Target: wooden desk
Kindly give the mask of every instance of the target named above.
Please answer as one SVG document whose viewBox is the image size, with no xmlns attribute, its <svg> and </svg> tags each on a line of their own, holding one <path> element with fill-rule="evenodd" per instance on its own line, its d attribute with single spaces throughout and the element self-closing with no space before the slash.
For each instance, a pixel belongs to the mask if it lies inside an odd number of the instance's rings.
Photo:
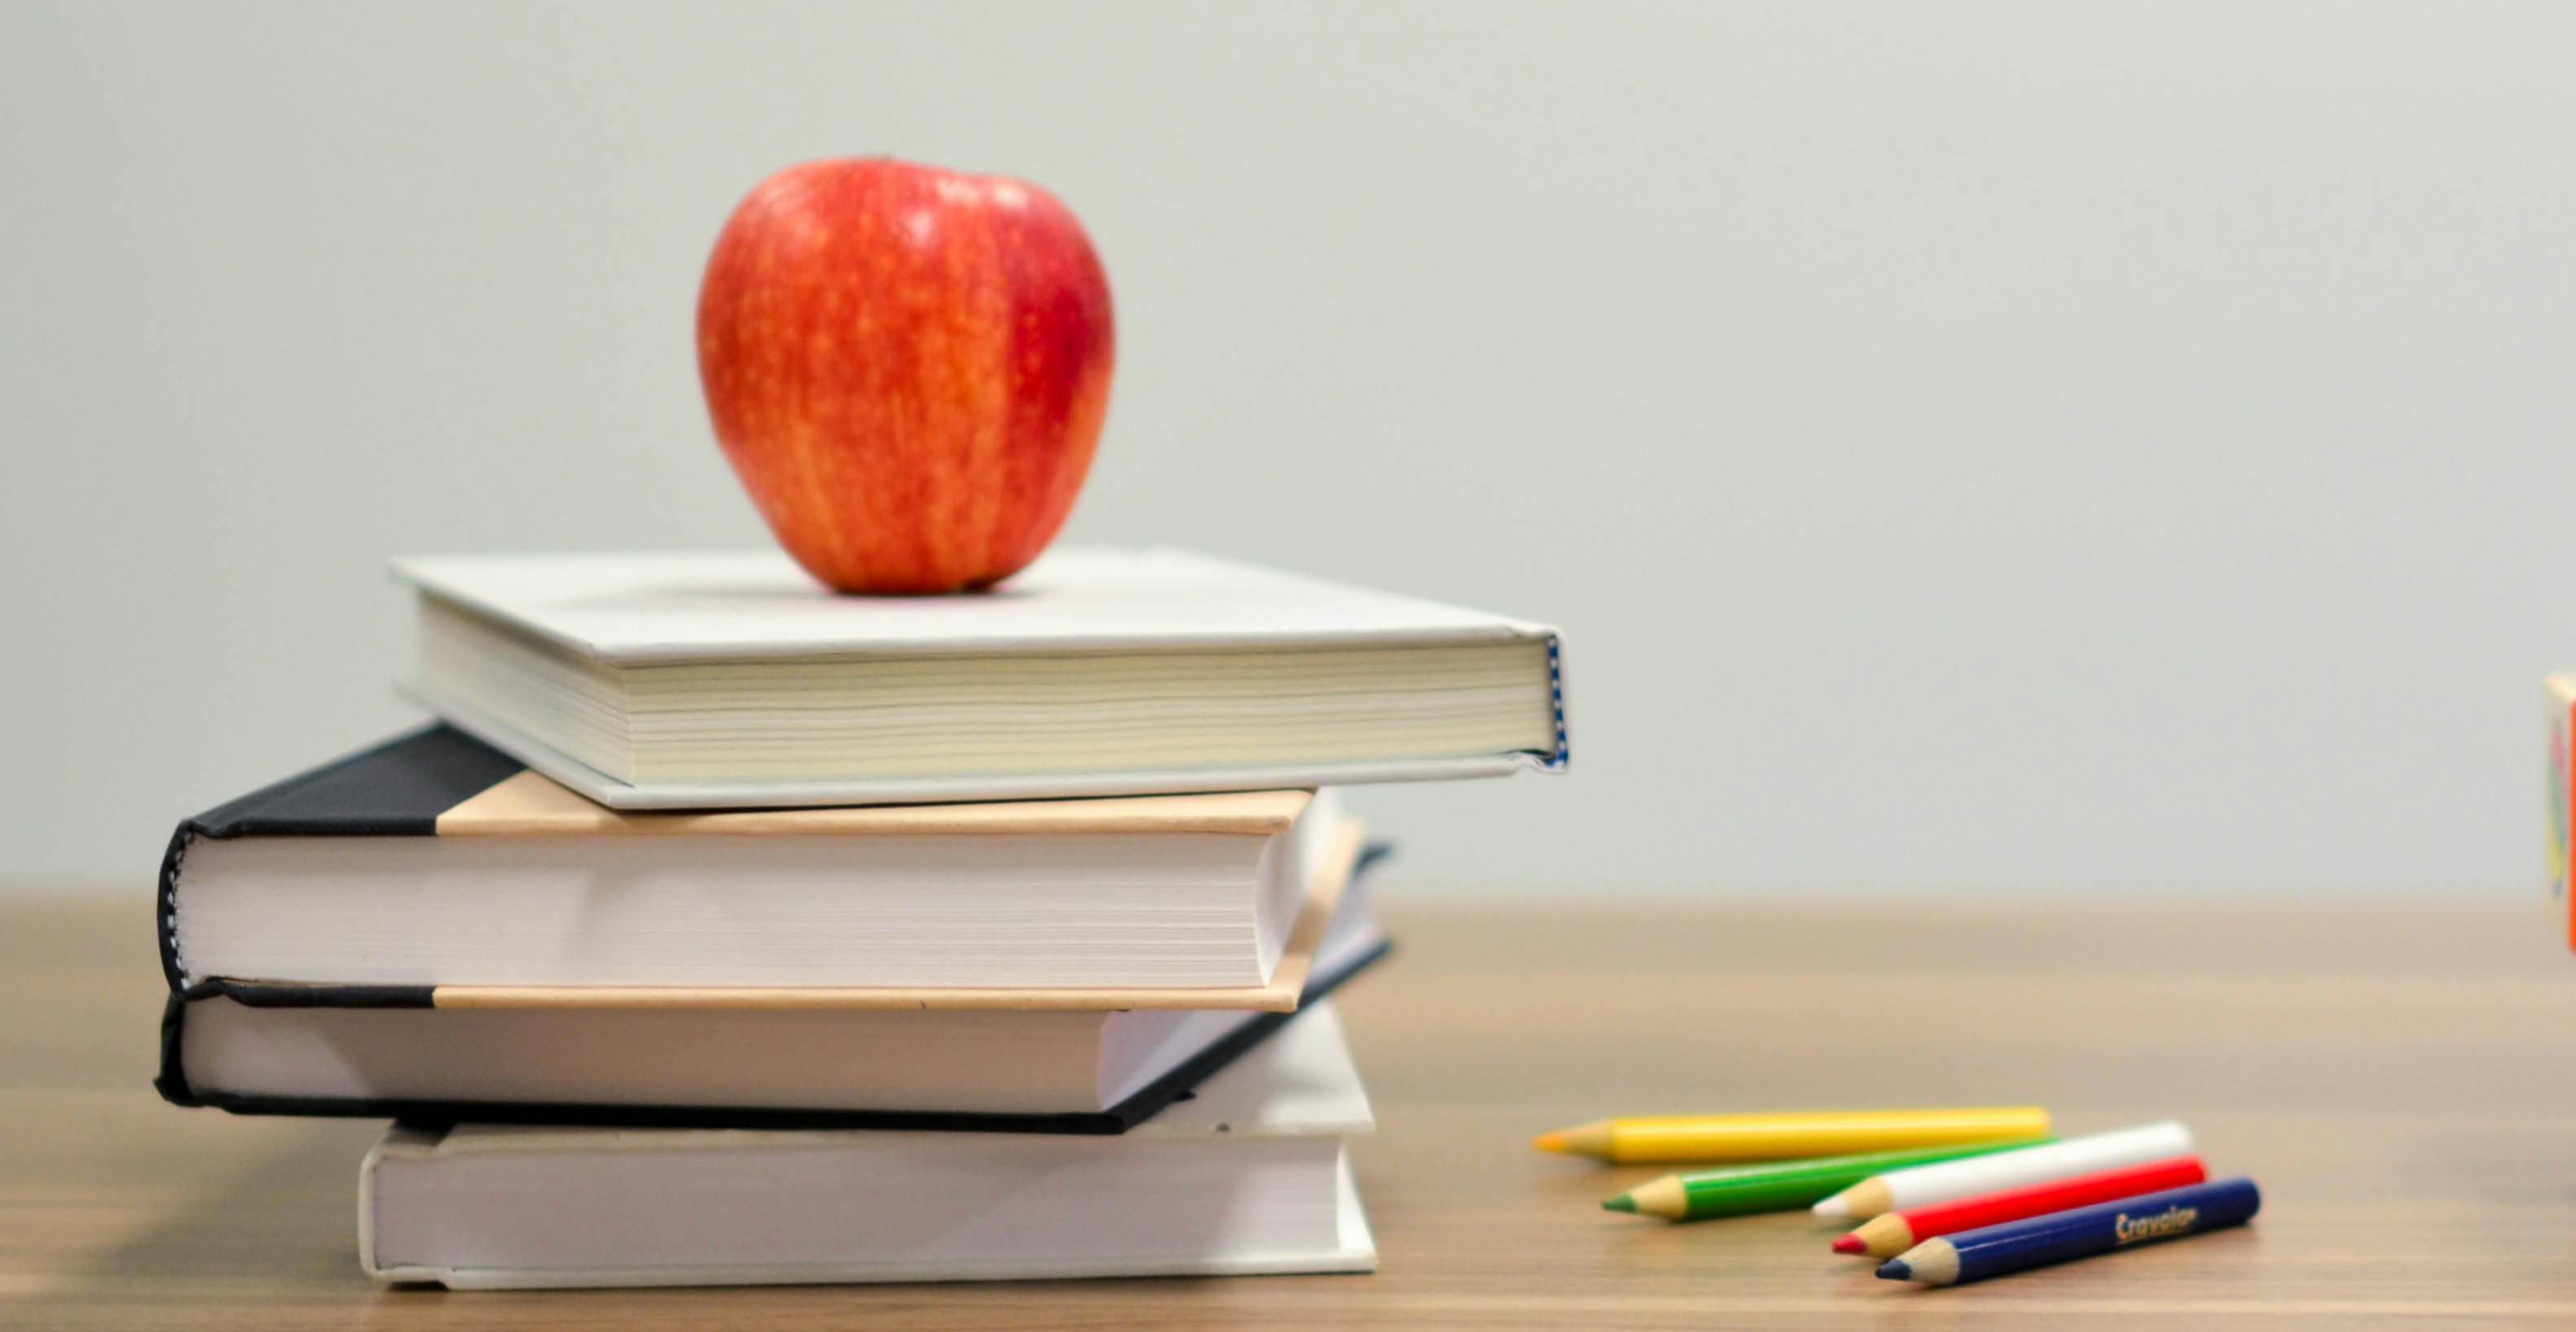
<svg viewBox="0 0 2576 1332">
<path fill-rule="evenodd" d="M 2556 949 L 2535 905 L 2486 899 L 2255 902 L 2208 897 L 2137 906 L 2012 902 L 1942 918 L 1921 904 L 1659 907 L 1402 906 L 1387 912 L 1407 950 L 1343 1003 L 1383 1126 L 1357 1158 L 1384 1263 L 1376 1277 L 480 1295 L 373 1288 L 354 1263 L 354 1172 L 372 1123 L 238 1118 L 162 1106 L 146 1088 L 159 987 L 141 905 L 0 904 L 0 1327 L 632 1327 L 669 1323 L 773 1329 L 1318 1327 L 2065 1328 L 2212 1326 L 2563 1327 L 2576 1321 L 2576 961 Z M 2074 1132 L 2175 1115 L 2193 1122 L 2215 1169 L 2257 1174 L 2268 1203 L 2255 1227 L 1955 1291 L 1900 1289 L 1824 1251 L 1830 1231 L 1802 1214 L 1674 1227 L 1598 1212 L 1596 1200 L 1649 1174 L 1535 1155 L 1530 1132 L 1611 1111 L 2045 1101 Z"/>
</svg>

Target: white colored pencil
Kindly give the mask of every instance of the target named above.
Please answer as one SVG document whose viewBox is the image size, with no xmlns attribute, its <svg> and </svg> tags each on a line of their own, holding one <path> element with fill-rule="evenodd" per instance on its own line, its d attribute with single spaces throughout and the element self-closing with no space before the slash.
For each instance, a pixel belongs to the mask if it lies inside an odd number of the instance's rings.
<svg viewBox="0 0 2576 1332">
<path fill-rule="evenodd" d="M 1868 1219 L 1892 1210 L 1945 1203 L 1994 1191 L 2189 1154 L 2196 1150 L 2190 1129 L 2178 1120 L 2157 1123 L 2036 1146 L 1887 1172 L 1860 1182 L 1813 1205 L 1813 1213 L 1825 1217 Z"/>
</svg>

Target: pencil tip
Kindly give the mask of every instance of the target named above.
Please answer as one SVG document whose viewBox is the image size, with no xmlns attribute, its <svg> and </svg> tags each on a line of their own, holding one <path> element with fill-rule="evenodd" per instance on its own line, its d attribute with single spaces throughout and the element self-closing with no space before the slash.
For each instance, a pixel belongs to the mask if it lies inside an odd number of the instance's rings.
<svg viewBox="0 0 2576 1332">
<path fill-rule="evenodd" d="M 1627 1213 L 1635 1213 L 1638 1209 L 1634 1199 L 1631 1195 L 1623 1194 L 1618 1196 L 1604 1200 L 1600 1205 L 1606 1210 Z"/>
<path fill-rule="evenodd" d="M 1914 1275 L 1910 1264 L 1902 1258 L 1888 1260 L 1876 1269 L 1876 1274 L 1880 1279 L 1897 1280 L 1910 1280 Z"/>
<path fill-rule="evenodd" d="M 1847 1234 L 1834 1240 L 1831 1247 L 1834 1253 L 1846 1255 L 1859 1255 L 1866 1252 L 1866 1242 L 1856 1234 Z"/>
<path fill-rule="evenodd" d="M 1533 1140 L 1533 1146 L 1539 1150 L 1562 1154 L 1570 1151 L 1570 1145 L 1567 1135 L 1561 1131 L 1538 1134 Z"/>
<path fill-rule="evenodd" d="M 1848 1208 L 1841 1195 L 1837 1194 L 1813 1204 L 1810 1212 L 1820 1217 L 1844 1217 L 1848 1215 Z"/>
</svg>

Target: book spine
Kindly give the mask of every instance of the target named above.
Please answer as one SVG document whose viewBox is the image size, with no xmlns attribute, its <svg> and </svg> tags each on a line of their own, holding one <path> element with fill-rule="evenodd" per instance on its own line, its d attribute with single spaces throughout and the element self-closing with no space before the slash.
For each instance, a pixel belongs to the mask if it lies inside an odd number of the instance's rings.
<svg viewBox="0 0 2576 1332">
<path fill-rule="evenodd" d="M 188 982 L 179 953 L 176 920 L 176 903 L 178 883 L 187 851 L 196 834 L 195 820 L 181 823 L 173 834 L 162 859 L 156 883 L 156 922 L 157 944 L 163 972 L 174 1003 L 178 995 L 187 988 Z"/>
<path fill-rule="evenodd" d="M 1566 716 L 1566 694 L 1562 636 L 1551 629 L 1546 638 L 1555 741 L 1555 751 L 1544 766 L 1551 771 L 1563 771 L 1570 767 L 1570 739 Z"/>
</svg>

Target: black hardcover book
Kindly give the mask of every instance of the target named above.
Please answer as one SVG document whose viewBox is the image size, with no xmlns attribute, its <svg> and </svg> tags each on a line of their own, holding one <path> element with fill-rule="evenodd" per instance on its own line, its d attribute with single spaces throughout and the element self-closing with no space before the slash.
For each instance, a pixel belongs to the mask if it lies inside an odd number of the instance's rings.
<svg viewBox="0 0 2576 1332">
<path fill-rule="evenodd" d="M 1293 792 L 945 807 L 628 815 L 591 804 L 456 730 L 436 725 L 228 803 L 180 825 L 160 873 L 159 938 L 169 985 L 156 1087 L 173 1103 L 246 1113 L 394 1117 L 409 1121 L 1121 1132 L 1172 1102 L 1389 950 L 1368 916 L 1361 874 L 1387 853 L 1320 799 Z M 928 929 L 985 928 L 1024 947 L 1034 985 L 926 984 L 905 971 L 921 942 L 863 959 L 901 984 L 810 984 L 867 943 L 920 924 L 921 899 L 967 911 L 991 892 L 992 911 Z M 1185 954 L 1053 957 L 1052 936 L 1111 937 L 1030 905 L 1093 910 L 1111 922 L 1240 910 L 1243 929 L 1197 932 L 1225 945 Z M 1051 967 L 1232 976 L 1257 953 L 1269 972 L 1238 985 L 1066 985 Z M 771 960 L 801 983 L 757 984 Z M 1063 886 L 1046 878 L 1059 863 L 1085 867 Z M 706 962 L 728 942 L 739 956 Z"/>
</svg>

